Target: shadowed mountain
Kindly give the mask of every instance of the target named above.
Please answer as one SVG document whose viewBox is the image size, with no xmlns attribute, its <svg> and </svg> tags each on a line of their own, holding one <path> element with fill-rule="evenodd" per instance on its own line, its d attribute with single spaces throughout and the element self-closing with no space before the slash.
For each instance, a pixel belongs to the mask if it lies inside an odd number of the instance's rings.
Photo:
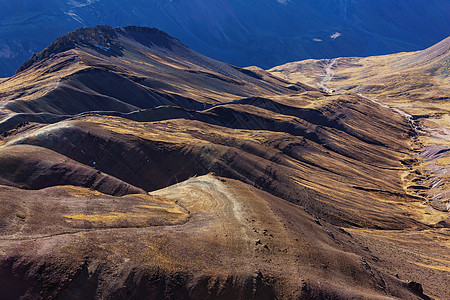
<svg viewBox="0 0 450 300">
<path fill-rule="evenodd" d="M 396 0 L 338 0 L 218 0 L 214 1 L 198 0 L 185 1 L 175 0 L 136 0 L 132 2 L 123 0 L 81 0 L 73 1 L 41 0 L 32 2 L 21 0 L 3 0 L 0 12 L 0 77 L 10 76 L 20 65 L 34 53 L 43 49 L 56 38 L 81 26 L 94 26 L 100 24 L 119 26 L 135 25 L 159 28 L 172 35 L 182 38 L 183 43 L 207 56 L 240 66 L 254 65 L 266 68 L 292 61 L 311 58 L 329 58 L 345 56 L 360 56 L 385 54 L 403 51 L 412 51 L 430 46 L 446 36 L 450 27 L 450 3 L 446 0 Z"/>
<path fill-rule="evenodd" d="M 207 58 L 191 50 L 172 37 L 156 29 L 135 27 L 115 28 L 100 26 L 93 28 L 82 28 L 58 39 L 23 65 L 15 75 L 0 83 L 0 208 L 0 259 L 0 291 L 10 298 L 42 296 L 46 298 L 91 298 L 96 295 L 120 299 L 150 297 L 247 299 L 276 298 L 320 299 L 327 298 L 345 299 L 354 297 L 419 299 L 427 297 L 419 282 L 423 282 L 426 294 L 437 296 L 445 294 L 444 265 L 425 277 L 423 272 L 430 264 L 423 255 L 411 264 L 406 256 L 396 255 L 397 263 L 391 263 L 392 252 L 417 248 L 410 238 L 407 248 L 392 235 L 393 245 L 372 254 L 373 232 L 402 233 L 415 232 L 417 237 L 432 239 L 447 233 L 448 216 L 446 212 L 431 210 L 424 196 L 408 189 L 410 181 L 424 175 L 415 154 L 419 132 L 403 115 L 368 98 L 351 92 L 328 94 L 301 83 L 294 84 L 255 67 L 242 69 Z M 431 259 L 446 265 L 444 243 L 427 243 Z"/>
</svg>

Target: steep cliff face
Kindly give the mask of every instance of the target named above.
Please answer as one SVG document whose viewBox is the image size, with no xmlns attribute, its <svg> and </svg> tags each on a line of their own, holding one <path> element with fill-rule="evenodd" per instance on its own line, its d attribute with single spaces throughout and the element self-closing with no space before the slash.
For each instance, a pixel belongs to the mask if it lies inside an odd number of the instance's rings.
<svg viewBox="0 0 450 300">
<path fill-rule="evenodd" d="M 125 1 L 121 0 L 103 1 L 33 1 L 3 1 L 0 11 L 0 77 L 10 76 L 26 60 L 34 53 L 39 52 L 57 37 L 81 26 L 94 26 L 100 24 L 115 26 L 139 25 L 159 28 L 179 38 L 187 45 L 205 55 L 240 66 L 255 65 L 266 68 L 292 61 L 310 58 L 329 58 L 343 56 L 363 56 L 415 50 L 427 47 L 448 35 L 450 6 L 447 0 L 419 1 L 367 1 L 292 0 L 208 1 L 203 0 L 187 1 Z"/>
</svg>

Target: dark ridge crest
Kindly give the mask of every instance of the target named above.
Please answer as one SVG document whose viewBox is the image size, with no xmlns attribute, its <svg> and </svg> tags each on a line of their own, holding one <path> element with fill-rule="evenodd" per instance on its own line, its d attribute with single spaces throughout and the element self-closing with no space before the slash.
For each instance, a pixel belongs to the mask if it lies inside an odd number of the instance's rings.
<svg viewBox="0 0 450 300">
<path fill-rule="evenodd" d="M 57 39 L 49 46 L 42 51 L 35 54 L 16 71 L 16 74 L 23 71 L 31 66 L 35 63 L 44 59 L 54 54 L 76 48 L 78 46 L 91 48 L 107 56 L 122 56 L 122 49 L 118 36 L 120 34 L 132 39 L 147 47 L 160 47 L 172 50 L 174 45 L 185 47 L 179 40 L 156 28 L 132 26 L 113 28 L 107 25 L 100 25 L 93 27 L 81 27 Z"/>
<path fill-rule="evenodd" d="M 76 46 L 83 46 L 96 47 L 93 45 L 97 45 L 99 49 L 105 49 L 108 47 L 108 43 L 112 44 L 113 40 L 117 40 L 117 33 L 112 27 L 105 25 L 99 25 L 94 27 L 82 27 L 56 39 L 52 44 L 39 53 L 35 54 L 16 71 L 16 74 L 28 68 L 35 63 L 54 54 L 76 48 Z"/>
<path fill-rule="evenodd" d="M 155 46 L 168 49 L 173 51 L 173 46 L 177 46 L 188 47 L 183 44 L 177 39 L 166 33 L 156 28 L 143 27 L 135 26 L 127 26 L 122 28 L 118 28 L 115 30 L 122 32 L 126 36 L 133 39 L 143 45 L 149 47 L 153 47 Z"/>
</svg>

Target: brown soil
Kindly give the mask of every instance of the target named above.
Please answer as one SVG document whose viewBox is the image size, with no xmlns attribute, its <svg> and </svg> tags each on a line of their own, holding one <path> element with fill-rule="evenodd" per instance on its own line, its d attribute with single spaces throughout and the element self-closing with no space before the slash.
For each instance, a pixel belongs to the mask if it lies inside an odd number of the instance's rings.
<svg viewBox="0 0 450 300">
<path fill-rule="evenodd" d="M 427 191 L 428 174 L 419 155 L 425 149 L 421 129 L 393 107 L 371 97 L 341 90 L 325 93 L 304 84 L 290 82 L 258 68 L 237 68 L 204 57 L 192 51 L 173 38 L 154 29 L 97 27 L 93 29 L 81 29 L 61 38 L 24 65 L 17 74 L 0 84 L 0 280 L 0 293 L 7 299 L 91 299 L 191 298 L 196 299 L 309 299 L 392 298 L 411 299 L 446 298 L 449 266 L 448 247 L 449 212 L 430 208 Z M 339 74 L 334 65 L 321 63 L 320 68 L 327 68 L 329 77 L 322 85 L 338 89 L 333 83 Z M 436 158 L 436 164 L 443 163 L 443 153 L 432 149 L 426 153 Z M 308 61 L 308 70 L 314 70 L 314 61 Z"/>
</svg>

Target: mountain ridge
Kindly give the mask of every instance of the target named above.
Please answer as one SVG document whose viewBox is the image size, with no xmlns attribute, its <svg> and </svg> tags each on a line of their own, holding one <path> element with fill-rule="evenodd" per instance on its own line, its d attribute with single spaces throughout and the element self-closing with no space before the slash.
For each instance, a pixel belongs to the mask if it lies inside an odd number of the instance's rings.
<svg viewBox="0 0 450 300">
<path fill-rule="evenodd" d="M 4 105 L 17 112 L 37 112 L 41 102 L 44 107 L 41 111 L 64 114 L 80 113 L 86 110 L 102 110 L 99 100 L 109 109 L 125 112 L 162 105 L 179 105 L 189 108 L 197 108 L 233 100 L 245 95 L 293 93 L 315 89 L 301 84 L 292 84 L 275 77 L 260 69 L 243 69 L 210 59 L 191 50 L 174 38 L 156 29 L 147 29 L 136 27 L 118 28 L 114 29 L 108 26 L 99 26 L 94 28 L 82 28 L 58 39 L 54 43 L 23 65 L 16 75 L 3 82 L 4 89 L 0 93 L 11 100 Z M 108 86 L 101 87 L 103 81 L 95 81 L 96 76 L 106 76 L 119 85 L 127 86 L 128 90 L 116 90 L 114 100 Z M 49 108 L 60 101 L 57 95 L 64 94 L 67 89 L 74 91 L 71 96 L 78 95 L 74 101 L 66 101 L 66 107 L 61 111 L 62 106 L 55 107 L 49 112 Z M 86 103 L 81 92 L 85 88 L 101 91 L 89 95 L 97 100 Z M 27 92 L 21 93 L 15 88 L 24 89 L 23 82 L 28 82 L 29 87 L 39 85 L 38 89 L 27 88 Z M 202 88 L 194 91 L 196 85 L 210 85 L 210 90 Z M 47 84 L 41 85 L 39 81 L 49 82 L 50 78 L 59 84 Z M 75 109 L 76 103 L 83 103 L 83 109 Z M 155 99 L 153 105 L 144 99 Z M 134 100 L 129 97 L 130 93 L 135 95 Z M 135 64 L 136 59 L 143 63 Z M 163 72 L 156 71 L 162 67 Z M 45 75 L 40 77 L 35 74 Z"/>
<path fill-rule="evenodd" d="M 111 44 L 112 40 L 117 41 L 118 30 L 116 30 L 110 26 L 106 25 L 99 25 L 93 28 L 82 27 L 56 39 L 53 43 L 40 52 L 35 54 L 27 61 L 23 65 L 19 67 L 16 73 L 21 72 L 36 62 L 54 54 L 76 48 L 78 46 L 83 46 L 98 50 L 103 50 L 104 54 L 115 55 L 121 55 L 120 50 L 120 45 Z M 138 39 L 136 34 L 140 33 L 146 33 L 148 41 L 152 44 L 159 46 L 169 47 L 173 44 L 177 43 L 177 46 L 187 47 L 177 39 L 156 28 L 141 27 L 135 26 L 127 26 L 125 27 L 121 27 L 119 31 L 130 34 L 130 32 L 135 32 L 134 37 Z M 161 38 L 156 39 L 157 36 Z"/>
</svg>

